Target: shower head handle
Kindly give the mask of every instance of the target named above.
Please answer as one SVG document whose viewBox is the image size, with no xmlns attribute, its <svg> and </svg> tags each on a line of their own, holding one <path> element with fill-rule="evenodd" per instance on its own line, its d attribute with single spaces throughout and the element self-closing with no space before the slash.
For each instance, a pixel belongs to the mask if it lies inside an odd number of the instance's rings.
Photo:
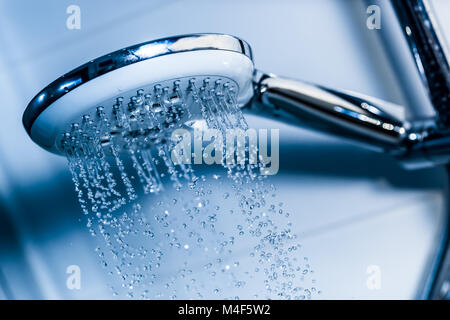
<svg viewBox="0 0 450 320">
<path fill-rule="evenodd" d="M 309 128 L 354 142 L 379 152 L 388 153 L 398 158 L 406 169 L 416 169 L 443 164 L 450 162 L 450 132 L 443 132 L 435 121 L 420 121 L 410 122 L 405 119 L 404 112 L 404 107 L 382 100 L 357 93 L 332 89 L 298 80 L 294 80 L 256 71 L 254 75 L 255 97 L 255 103 L 249 106 L 248 111 L 263 115 L 296 125 Z"/>
<path fill-rule="evenodd" d="M 258 74 L 255 84 L 259 104 L 255 108 L 259 111 L 295 124 L 340 136 L 365 145 L 373 149 L 380 151 L 398 154 L 404 145 L 410 125 L 405 119 L 403 113 L 403 107 L 361 94 L 345 91 L 340 91 L 309 83 L 265 74 Z"/>
</svg>

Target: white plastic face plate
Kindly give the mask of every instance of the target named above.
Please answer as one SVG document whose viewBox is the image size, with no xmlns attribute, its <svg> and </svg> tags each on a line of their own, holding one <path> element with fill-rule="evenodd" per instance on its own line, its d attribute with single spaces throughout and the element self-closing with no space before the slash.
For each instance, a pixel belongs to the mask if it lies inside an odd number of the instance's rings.
<svg viewBox="0 0 450 320">
<path fill-rule="evenodd" d="M 251 59 L 245 55 L 236 52 L 223 50 L 198 50 L 170 54 L 156 57 L 142 61 L 108 72 L 77 87 L 64 95 L 47 107 L 35 120 L 30 130 L 30 134 L 33 140 L 45 149 L 55 153 L 61 153 L 57 146 L 59 138 L 73 122 L 78 122 L 82 115 L 92 113 L 98 106 L 111 107 L 117 97 L 126 97 L 135 94 L 137 90 L 149 88 L 157 84 L 172 82 L 177 79 L 191 77 L 201 79 L 207 77 L 229 81 L 235 88 L 237 95 L 237 104 L 242 107 L 253 97 L 253 88 L 252 79 L 254 68 Z M 192 110 L 192 115 L 199 115 L 199 110 Z"/>
</svg>

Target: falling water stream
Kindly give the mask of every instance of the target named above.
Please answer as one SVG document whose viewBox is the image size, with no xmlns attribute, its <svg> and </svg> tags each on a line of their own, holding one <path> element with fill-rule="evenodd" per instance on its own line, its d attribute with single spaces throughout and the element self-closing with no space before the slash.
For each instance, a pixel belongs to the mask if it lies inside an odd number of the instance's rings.
<svg viewBox="0 0 450 320">
<path fill-rule="evenodd" d="M 95 113 L 83 116 L 78 123 L 71 124 L 61 141 L 61 147 L 65 152 L 78 198 L 89 232 L 98 239 L 96 251 L 105 271 L 112 277 L 110 286 L 113 296 L 143 299 L 308 299 L 319 293 L 308 258 L 302 255 L 302 248 L 290 218 L 292 212 L 277 200 L 276 188 L 267 176 L 259 175 L 259 164 L 229 164 L 223 161 L 222 165 L 194 171 L 191 164 L 175 164 L 171 156 L 174 144 L 169 138 L 170 133 L 192 118 L 191 111 L 195 105 L 207 126 L 224 132 L 228 129 L 249 129 L 236 101 L 233 83 L 217 79 L 206 78 L 201 81 L 193 79 L 175 80 L 170 86 L 157 85 L 149 89 L 142 89 L 130 97 L 127 106 L 124 98 L 118 98 L 111 108 L 97 107 Z"/>
</svg>

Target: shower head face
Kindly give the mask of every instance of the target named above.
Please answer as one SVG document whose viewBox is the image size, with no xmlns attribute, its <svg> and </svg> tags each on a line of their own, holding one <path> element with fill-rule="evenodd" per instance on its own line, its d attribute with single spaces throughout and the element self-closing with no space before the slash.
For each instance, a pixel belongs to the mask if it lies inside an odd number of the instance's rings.
<svg viewBox="0 0 450 320">
<path fill-rule="evenodd" d="M 233 124 L 233 108 L 239 108 L 248 103 L 253 96 L 253 86 L 252 81 L 254 70 L 250 45 L 242 40 L 232 36 L 220 34 L 192 34 L 167 38 L 151 41 L 119 50 L 91 61 L 75 69 L 56 80 L 36 95 L 29 104 L 23 116 L 23 123 L 32 140 L 45 149 L 56 154 L 65 154 L 64 145 L 65 139 L 82 134 L 96 136 L 106 145 L 113 139 L 123 139 L 124 146 L 128 138 L 141 138 L 143 144 L 152 144 L 166 138 L 171 129 L 190 122 L 206 118 L 219 125 Z"/>
</svg>

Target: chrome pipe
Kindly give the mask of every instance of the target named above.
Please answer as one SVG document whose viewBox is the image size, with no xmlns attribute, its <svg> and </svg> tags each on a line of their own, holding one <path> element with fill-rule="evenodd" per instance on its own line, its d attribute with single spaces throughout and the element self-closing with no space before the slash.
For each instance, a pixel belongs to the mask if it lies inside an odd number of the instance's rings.
<svg viewBox="0 0 450 320">
<path fill-rule="evenodd" d="M 428 0 L 390 0 L 404 33 L 424 86 L 427 90 L 429 98 L 437 115 L 434 127 L 427 129 L 427 134 L 420 143 L 413 147 L 410 153 L 425 155 L 434 164 L 448 164 L 450 159 L 450 58 L 449 53 L 442 43 L 444 43 Z M 423 298 L 432 299 L 449 299 L 450 293 L 450 277 L 449 273 L 450 267 L 450 212 L 447 203 L 447 214 L 439 244 L 437 253 L 433 259 L 429 274 L 424 281 Z M 450 165 L 446 167 L 450 177 Z"/>
</svg>

